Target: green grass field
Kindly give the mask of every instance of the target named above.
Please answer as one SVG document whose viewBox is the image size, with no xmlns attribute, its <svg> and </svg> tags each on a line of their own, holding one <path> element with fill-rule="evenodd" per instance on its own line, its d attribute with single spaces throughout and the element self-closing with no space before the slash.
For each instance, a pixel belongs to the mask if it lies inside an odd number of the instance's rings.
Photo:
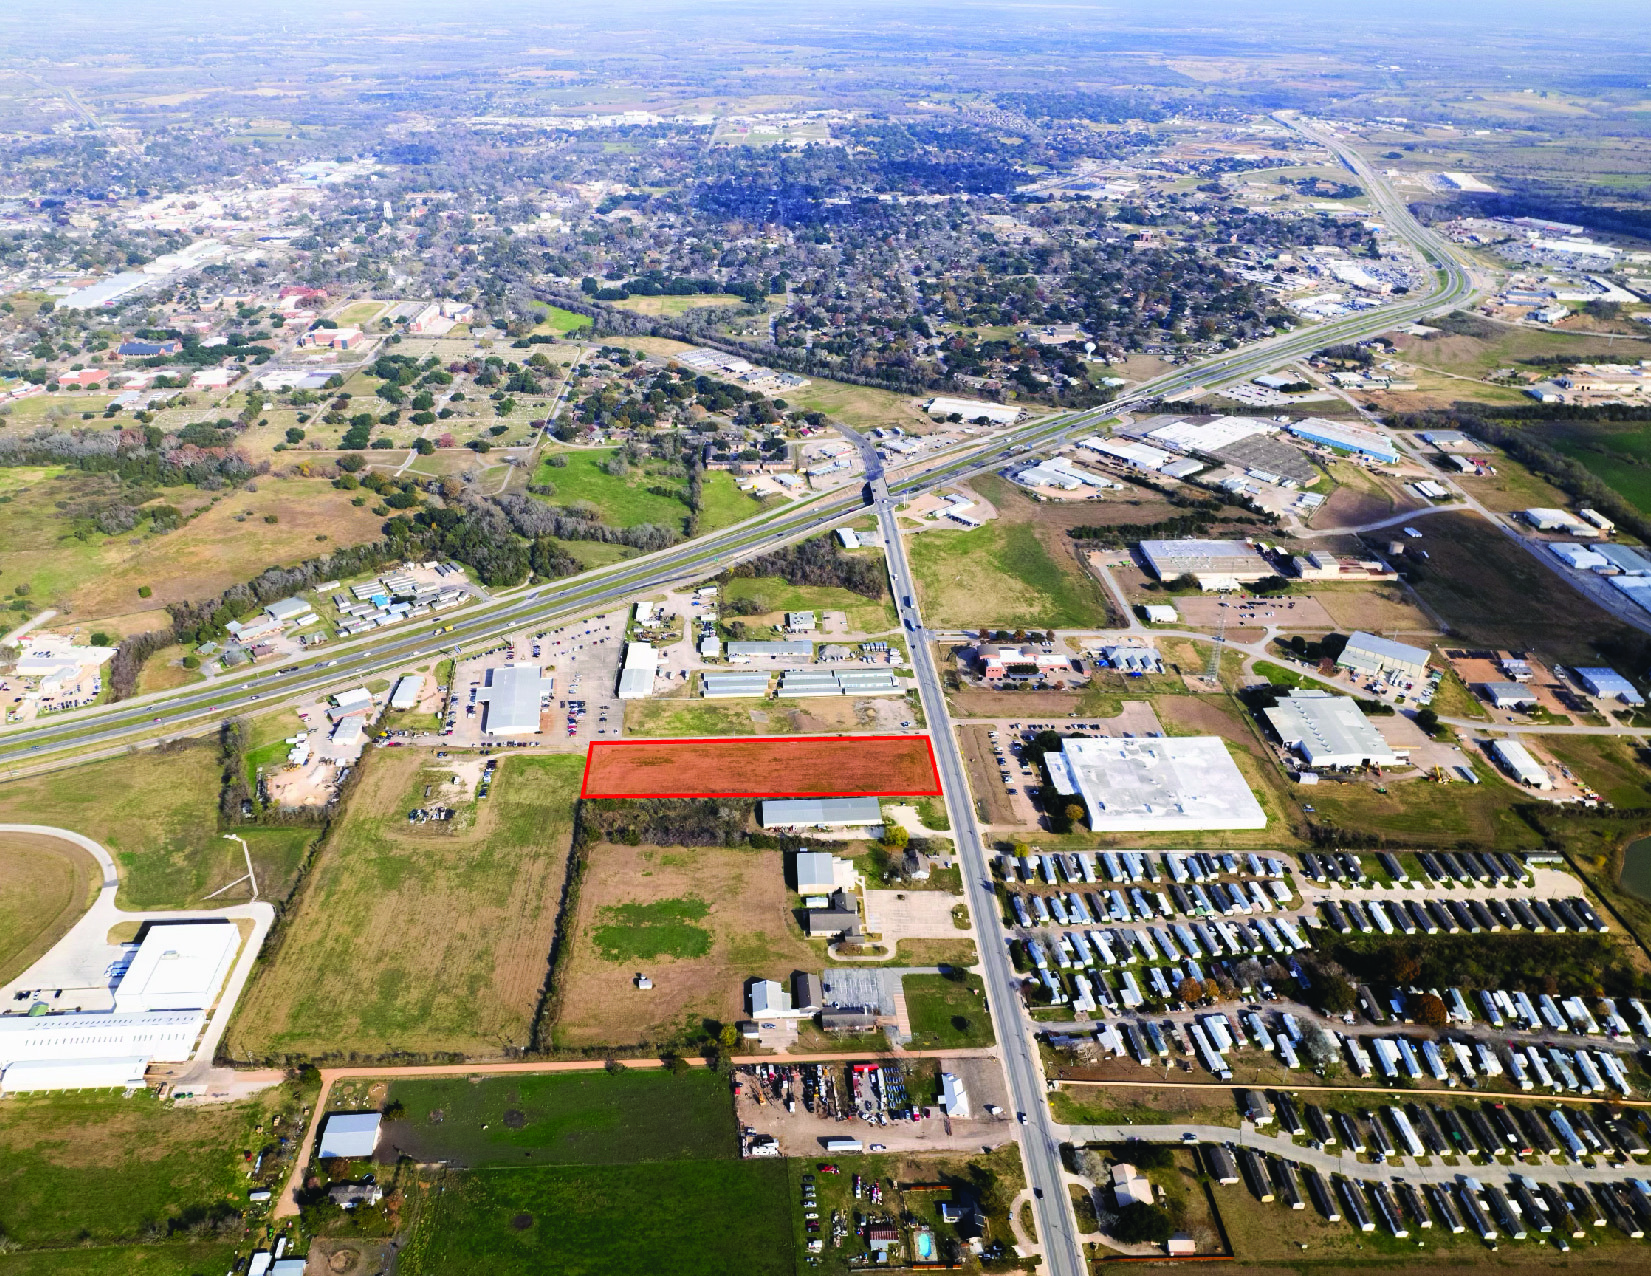
<svg viewBox="0 0 1651 1276">
<path fill-rule="evenodd" d="M 765 508 L 765 502 L 749 495 L 739 489 L 732 475 L 725 471 L 716 470 L 705 473 L 701 492 L 700 533 L 708 533 L 738 523 L 754 516 Z"/>
<path fill-rule="evenodd" d="M 656 960 L 663 956 L 678 958 L 698 958 L 709 954 L 712 940 L 710 932 L 693 923 L 705 917 L 709 909 L 704 901 L 696 898 L 680 898 L 610 906 L 602 911 L 600 922 L 592 932 L 592 941 L 607 961 Z"/>
<path fill-rule="evenodd" d="M 510 757 L 503 763 L 489 798 L 461 809 L 457 826 L 408 825 L 406 811 L 423 803 L 424 786 L 446 781 L 449 772 L 424 769 L 430 759 L 414 750 L 376 751 L 299 895 L 294 898 L 231 1023 L 226 1045 L 233 1058 L 277 1059 L 440 1051 L 490 1057 L 527 1045 L 551 946 L 583 759 L 576 757 Z"/>
<path fill-rule="evenodd" d="M 90 837 L 108 848 L 121 870 L 119 905 L 130 910 L 199 906 L 207 895 L 246 873 L 240 846 L 219 836 L 217 806 L 219 777 L 215 748 L 188 744 L 141 752 L 0 785 L 0 820 L 62 827 Z M 263 896 L 276 899 L 285 896 L 314 829 L 244 830 Z M 246 898 L 231 891 L 221 902 Z"/>
<path fill-rule="evenodd" d="M 996 1041 L 983 998 L 983 985 L 978 976 L 970 974 L 962 981 L 955 981 L 940 975 L 906 975 L 902 981 L 913 1033 L 911 1049 L 946 1049 L 988 1046 Z"/>
<path fill-rule="evenodd" d="M 402 1276 L 517 1276 L 555 1271 L 560 1276 L 718 1276 L 789 1276 L 796 1271 L 785 1163 L 777 1159 L 481 1170 L 459 1178 L 423 1206 L 411 1240 L 397 1262 Z"/>
<path fill-rule="evenodd" d="M 551 1270 L 571 1276 L 653 1276 L 657 1273 L 786 1275 L 795 1271 L 790 1205 L 784 1161 L 739 1161 L 732 1104 L 726 1080 L 708 1071 L 675 1076 L 659 1072 L 583 1073 L 472 1081 L 398 1081 L 390 1091 L 409 1112 L 388 1134 L 401 1145 L 477 1167 L 439 1180 L 416 1198 L 410 1238 L 397 1267 L 408 1276 L 445 1276 L 484 1271 L 502 1276 Z"/>
<path fill-rule="evenodd" d="M 1640 423 L 1564 422 L 1540 428 L 1544 439 L 1559 451 L 1579 462 L 1642 512 L 1651 512 L 1651 427 Z"/>
<path fill-rule="evenodd" d="M 222 1206 L 245 1210 L 247 1183 L 242 1153 L 265 1145 L 271 1113 L 291 1109 L 292 1087 L 280 1087 L 243 1102 L 188 1108 L 168 1106 L 146 1093 L 128 1099 L 106 1092 L 75 1092 L 8 1098 L 0 1107 L 0 1226 L 13 1241 L 25 1246 L 130 1241 L 184 1227 L 196 1213 Z M 267 1134 L 254 1133 L 261 1123 Z"/>
<path fill-rule="evenodd" d="M 97 892 L 102 875 L 92 857 L 74 845 L 57 839 L 13 834 L 0 835 L 0 983 L 15 978 L 52 947 L 85 911 Z"/>
<path fill-rule="evenodd" d="M 92 1246 L 78 1243 L 72 1247 L 0 1254 L 0 1276 L 220 1276 L 234 1266 L 245 1246 L 230 1242 L 195 1242 L 120 1246 Z"/>
<path fill-rule="evenodd" d="M 688 511 L 685 501 L 647 491 L 651 484 L 681 489 L 686 497 L 686 482 L 675 479 L 651 478 L 640 468 L 633 469 L 626 477 L 616 477 L 605 472 L 601 467 L 614 453 L 608 450 L 563 452 L 567 462 L 564 467 L 540 466 L 535 481 L 555 485 L 554 503 L 560 505 L 588 502 L 600 510 L 604 521 L 615 527 L 628 527 L 652 523 L 680 532 Z"/>
<path fill-rule="evenodd" d="M 594 321 L 588 316 L 553 306 L 543 305 L 539 328 L 543 331 L 560 335 L 565 335 L 594 326 Z"/>
<path fill-rule="evenodd" d="M 1106 624 L 1110 613 L 1097 583 L 1080 575 L 1075 559 L 1069 566 L 1056 561 L 1028 524 L 994 522 L 968 531 L 930 531 L 909 539 L 911 564 L 922 594 L 925 622 L 937 626 L 1050 627 L 1072 628 Z"/>
<path fill-rule="evenodd" d="M 850 629 L 855 632 L 880 634 L 898 627 L 898 621 L 891 601 L 871 599 L 848 590 L 834 587 L 794 586 L 777 577 L 740 577 L 722 583 L 722 593 L 726 600 L 744 599 L 755 600 L 768 613 L 795 610 L 838 610 L 847 612 Z"/>
<path fill-rule="evenodd" d="M 488 1078 L 397 1079 L 390 1084 L 389 1097 L 404 1104 L 407 1116 L 391 1124 L 386 1137 L 426 1159 L 452 1160 L 470 1168 L 518 1166 L 530 1157 L 534 1165 L 604 1165 L 730 1159 L 738 1154 L 727 1081 L 706 1069 L 677 1076 L 655 1071 L 595 1071 Z"/>
</svg>

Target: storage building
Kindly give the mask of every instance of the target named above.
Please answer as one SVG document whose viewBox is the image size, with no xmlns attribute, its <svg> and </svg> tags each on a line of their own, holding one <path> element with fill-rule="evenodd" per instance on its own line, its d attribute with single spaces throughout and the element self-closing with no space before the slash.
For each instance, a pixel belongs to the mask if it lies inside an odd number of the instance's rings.
<svg viewBox="0 0 1651 1276">
<path fill-rule="evenodd" d="M 1389 464 L 1397 463 L 1399 456 L 1396 446 L 1384 435 L 1371 429 L 1318 418 L 1309 418 L 1285 426 L 1286 430 L 1297 438 L 1334 450 L 1367 457 Z"/>
<path fill-rule="evenodd" d="M 1362 631 L 1356 631 L 1350 637 L 1337 663 L 1337 667 L 1372 676 L 1397 675 L 1415 682 L 1425 679 L 1429 652 L 1425 649 L 1387 639 Z"/>
<path fill-rule="evenodd" d="M 1526 787 L 1542 790 L 1548 790 L 1554 787 L 1552 779 L 1544 767 L 1540 765 L 1524 745 L 1515 740 L 1498 739 L 1491 742 L 1490 749 L 1493 756 L 1509 775 Z"/>
<path fill-rule="evenodd" d="M 1206 589 L 1212 579 L 1231 580 L 1241 584 L 1252 583 L 1280 573 L 1253 546 L 1244 541 L 1177 539 L 1173 540 L 1142 540 L 1139 547 L 1142 557 L 1148 567 L 1160 580 L 1172 581 L 1190 574 Z"/>
<path fill-rule="evenodd" d="M 626 643 L 624 661 L 618 685 L 618 698 L 623 699 L 633 699 L 644 698 L 651 694 L 658 669 L 658 653 L 650 643 L 638 641 Z"/>
<path fill-rule="evenodd" d="M 483 729 L 485 734 L 499 736 L 519 736 L 539 733 L 544 699 L 554 691 L 554 680 L 543 676 L 539 665 L 511 664 L 488 670 L 488 684 L 477 692 L 477 701 L 487 705 Z"/>
<path fill-rule="evenodd" d="M 1609 667 L 1575 667 L 1572 671 L 1580 683 L 1590 694 L 1607 699 L 1611 699 L 1630 706 L 1644 705 L 1644 699 L 1628 679 Z"/>
<path fill-rule="evenodd" d="M 212 1007 L 240 948 L 240 931 L 233 921 L 150 923 L 136 954 L 115 989 L 114 1011 L 125 1014 L 155 1011 L 204 1009 Z"/>
<path fill-rule="evenodd" d="M 729 660 L 737 662 L 757 658 L 798 660 L 811 663 L 814 655 L 814 645 L 811 641 L 795 640 L 786 641 L 776 640 L 736 641 L 727 643 L 726 650 Z"/>
<path fill-rule="evenodd" d="M 416 707 L 422 694 L 423 679 L 421 675 L 411 674 L 402 676 L 398 681 L 390 699 L 389 706 L 392 710 L 403 711 L 410 710 Z"/>
<path fill-rule="evenodd" d="M 1263 714 L 1285 747 L 1293 749 L 1313 768 L 1349 768 L 1365 766 L 1397 766 L 1401 760 L 1352 698 L 1320 690 L 1295 690 Z"/>
<path fill-rule="evenodd" d="M 760 822 L 763 828 L 792 827 L 869 827 L 883 823 L 879 800 L 874 797 L 839 797 L 830 798 L 766 800 L 760 804 Z"/>
<path fill-rule="evenodd" d="M 376 1149 L 382 1116 L 377 1112 L 335 1113 L 326 1116 L 317 1154 L 318 1159 L 371 1157 Z"/>
<path fill-rule="evenodd" d="M 764 672 L 741 671 L 728 673 L 706 672 L 700 675 L 700 689 L 704 698 L 735 698 L 766 697 L 769 687 L 770 675 Z"/>
<path fill-rule="evenodd" d="M 1266 826 L 1266 816 L 1221 740 L 1215 736 L 1154 739 L 1108 738 L 1064 740 L 1061 754 L 1046 754 L 1044 760 L 1056 792 L 1079 797 L 1087 808 L 1091 830 L 1108 832 L 1212 829 L 1258 829 Z"/>
</svg>

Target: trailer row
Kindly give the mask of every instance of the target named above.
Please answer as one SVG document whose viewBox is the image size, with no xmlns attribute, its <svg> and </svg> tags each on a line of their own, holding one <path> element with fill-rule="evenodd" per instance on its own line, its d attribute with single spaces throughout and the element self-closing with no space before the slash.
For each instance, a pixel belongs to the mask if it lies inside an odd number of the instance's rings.
<svg viewBox="0 0 1651 1276">
<path fill-rule="evenodd" d="M 1320 900 L 1317 905 L 1327 924 L 1340 933 L 1423 934 L 1473 934 L 1524 931 L 1536 933 L 1605 933 L 1611 928 L 1583 897 L 1546 900 L 1532 898 L 1475 899 Z"/>
<path fill-rule="evenodd" d="M 1417 858 L 1427 879 L 1437 886 L 1489 887 L 1528 884 L 1535 879 L 1526 863 L 1509 854 L 1498 852 L 1418 852 Z M 1301 871 L 1308 879 L 1320 884 L 1367 885 L 1371 875 L 1359 857 L 1349 852 L 1308 853 L 1301 855 Z M 1375 857 L 1389 879 L 1399 885 L 1408 885 L 1415 881 L 1394 854 L 1382 852 Z"/>
</svg>

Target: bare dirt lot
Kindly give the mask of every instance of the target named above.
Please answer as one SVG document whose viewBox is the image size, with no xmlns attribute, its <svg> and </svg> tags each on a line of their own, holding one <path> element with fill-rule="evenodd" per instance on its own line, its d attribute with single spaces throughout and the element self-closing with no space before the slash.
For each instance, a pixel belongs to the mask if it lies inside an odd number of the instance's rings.
<svg viewBox="0 0 1651 1276">
<path fill-rule="evenodd" d="M 628 847 L 603 843 L 592 850 L 579 901 L 552 1033 L 557 1048 L 576 1048 L 595 1045 L 672 1045 L 708 1018 L 724 1024 L 745 1017 L 744 980 L 754 976 L 785 981 L 794 969 L 819 969 L 823 958 L 804 938 L 792 913 L 781 852 L 749 849 Z M 665 912 L 657 906 L 688 901 L 704 905 L 704 912 L 685 924 L 710 935 L 703 956 L 616 956 L 613 937 L 598 932 L 628 916 L 646 918 Z M 655 947 L 691 951 L 694 936 L 663 934 L 649 938 Z M 633 980 L 638 971 L 647 974 L 655 986 L 639 991 Z"/>
</svg>

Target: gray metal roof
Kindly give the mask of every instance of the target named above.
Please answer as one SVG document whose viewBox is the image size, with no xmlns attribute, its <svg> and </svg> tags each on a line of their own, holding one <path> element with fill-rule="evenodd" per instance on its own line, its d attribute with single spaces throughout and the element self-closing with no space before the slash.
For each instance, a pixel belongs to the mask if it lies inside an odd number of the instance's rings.
<svg viewBox="0 0 1651 1276">
<path fill-rule="evenodd" d="M 507 665 L 489 670 L 489 685 L 477 692 L 477 700 L 488 705 L 484 728 L 487 734 L 529 734 L 539 731 L 542 697 L 553 688 L 553 680 L 544 678 L 537 665 Z"/>
<path fill-rule="evenodd" d="M 726 646 L 726 652 L 731 657 L 740 655 L 777 657 L 786 656 L 800 656 L 812 659 L 814 652 L 814 644 L 809 641 L 770 641 L 747 641 L 729 642 Z"/>
<path fill-rule="evenodd" d="M 764 800 L 760 808 L 760 822 L 765 827 L 880 824 L 882 820 L 879 800 L 874 797 L 841 797 L 832 798 Z"/>
</svg>

